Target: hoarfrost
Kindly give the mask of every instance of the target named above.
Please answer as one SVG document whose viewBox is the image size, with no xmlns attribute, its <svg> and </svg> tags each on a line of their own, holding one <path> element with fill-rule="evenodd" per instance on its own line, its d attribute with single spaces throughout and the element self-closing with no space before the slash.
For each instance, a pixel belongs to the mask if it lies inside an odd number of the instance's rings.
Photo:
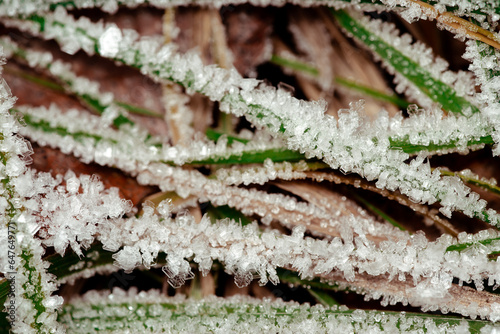
<svg viewBox="0 0 500 334">
<path fill-rule="evenodd" d="M 312 306 L 277 300 L 262 300 L 240 295 L 226 298 L 221 298 L 213 296 L 197 300 L 178 295 L 171 297 L 165 297 L 155 290 L 138 292 L 135 288 L 125 291 L 115 288 L 112 293 L 92 291 L 79 298 L 73 300 L 66 306 L 61 320 L 76 333 L 103 328 L 120 328 L 120 330 L 141 331 L 145 329 L 155 332 L 227 332 L 250 333 L 260 332 L 329 333 L 339 332 L 346 333 L 352 332 L 363 333 L 398 333 L 402 331 L 444 333 L 469 333 L 469 323 L 465 320 L 442 324 L 430 317 L 359 310 L 350 310 L 343 306 L 324 307 L 320 305 Z M 121 318 L 125 315 L 131 316 L 117 325 L 116 318 Z M 98 316 L 100 321 L 94 321 Z"/>
</svg>

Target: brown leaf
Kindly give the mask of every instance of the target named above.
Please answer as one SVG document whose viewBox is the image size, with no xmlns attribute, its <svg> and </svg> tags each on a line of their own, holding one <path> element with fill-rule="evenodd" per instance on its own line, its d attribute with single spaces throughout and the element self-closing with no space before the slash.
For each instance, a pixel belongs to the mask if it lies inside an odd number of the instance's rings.
<svg viewBox="0 0 500 334">
<path fill-rule="evenodd" d="M 226 26 L 227 42 L 234 56 L 234 65 L 238 71 L 245 76 L 254 76 L 256 67 L 269 59 L 271 48 L 271 42 L 270 37 L 273 31 L 272 27 L 274 19 L 273 14 L 268 9 L 245 6 L 234 7 L 230 6 L 223 9 L 223 19 Z"/>
</svg>

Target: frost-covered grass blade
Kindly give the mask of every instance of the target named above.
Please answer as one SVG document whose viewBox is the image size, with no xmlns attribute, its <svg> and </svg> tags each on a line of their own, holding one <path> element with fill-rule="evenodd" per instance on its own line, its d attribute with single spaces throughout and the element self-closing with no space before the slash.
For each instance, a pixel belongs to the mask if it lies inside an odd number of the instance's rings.
<svg viewBox="0 0 500 334">
<path fill-rule="evenodd" d="M 346 11 L 332 11 L 334 17 L 341 26 L 358 41 L 375 54 L 389 70 L 396 75 L 396 79 L 401 88 L 399 92 L 403 94 L 405 86 L 413 85 L 430 100 L 441 105 L 444 110 L 463 115 L 479 112 L 479 108 L 470 102 L 452 86 L 443 82 L 443 65 L 432 59 L 428 59 L 431 55 L 420 45 L 411 46 L 408 40 L 410 36 L 397 37 L 398 33 L 395 27 L 383 26 L 388 24 L 386 23 L 371 21 L 367 18 L 355 18 Z M 418 98 L 419 94 L 408 90 L 409 98 L 416 99 L 417 103 L 428 106 L 428 102 Z M 467 94 L 473 87 L 461 87 L 461 89 L 468 89 Z"/>
<path fill-rule="evenodd" d="M 137 293 L 136 291 L 125 292 L 120 290 L 114 290 L 112 295 L 105 293 L 90 293 L 66 306 L 60 317 L 61 321 L 71 327 L 74 332 L 100 331 L 113 332 L 127 330 L 143 330 L 192 331 L 206 331 L 214 327 L 218 330 L 226 330 L 242 332 L 257 331 L 275 331 L 292 330 L 298 333 L 308 333 L 312 330 L 317 333 L 324 333 L 340 331 L 345 332 L 355 331 L 359 332 L 440 331 L 448 333 L 462 331 L 475 331 L 490 326 L 486 322 L 461 320 L 456 318 L 417 314 L 402 314 L 394 312 L 385 312 L 354 310 L 336 306 L 328 307 L 301 305 L 291 303 L 262 301 L 240 296 L 226 299 L 212 298 L 201 300 L 194 300 L 179 298 L 165 298 L 155 291 Z"/>
</svg>

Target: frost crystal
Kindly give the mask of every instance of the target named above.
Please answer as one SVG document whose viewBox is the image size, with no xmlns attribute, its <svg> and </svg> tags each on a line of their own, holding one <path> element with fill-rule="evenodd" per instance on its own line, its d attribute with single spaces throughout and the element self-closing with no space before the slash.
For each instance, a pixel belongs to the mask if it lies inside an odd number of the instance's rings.
<svg viewBox="0 0 500 334">
<path fill-rule="evenodd" d="M 121 30 L 114 26 L 109 26 L 99 39 L 99 50 L 100 54 L 106 57 L 114 57 L 117 55 L 122 38 Z"/>
</svg>

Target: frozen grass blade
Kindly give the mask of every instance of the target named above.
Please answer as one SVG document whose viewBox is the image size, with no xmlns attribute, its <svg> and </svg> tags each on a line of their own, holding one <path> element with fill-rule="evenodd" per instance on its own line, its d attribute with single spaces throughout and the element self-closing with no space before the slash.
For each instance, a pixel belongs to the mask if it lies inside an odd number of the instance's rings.
<svg viewBox="0 0 500 334">
<path fill-rule="evenodd" d="M 455 244 L 448 247 L 447 252 L 456 251 L 460 252 L 470 248 L 471 247 L 479 245 L 488 246 L 488 251 L 492 253 L 497 253 L 500 249 L 500 237 L 495 238 L 487 239 L 480 240 L 476 242 L 471 242 Z"/>
<path fill-rule="evenodd" d="M 361 84 L 351 80 L 337 76 L 333 79 L 334 83 L 362 94 L 384 102 L 389 102 L 401 108 L 406 109 L 410 104 L 410 103 L 394 94 L 393 95 L 389 95 L 383 92 Z M 319 76 L 319 71 L 316 67 L 298 60 L 283 56 L 273 54 L 269 62 L 303 74 L 310 75 L 316 78 Z"/>
<path fill-rule="evenodd" d="M 480 187 L 489 192 L 496 195 L 500 195 L 500 187 L 497 186 L 496 180 L 492 179 L 493 180 L 488 180 L 479 176 L 475 174 L 469 170 L 465 170 L 458 172 L 452 172 L 448 170 L 442 169 L 438 169 L 442 175 L 453 176 L 457 176 L 461 178 L 464 182 Z"/>
<path fill-rule="evenodd" d="M 327 307 L 331 307 L 336 305 L 340 306 L 340 304 L 328 293 L 326 291 L 313 289 L 308 289 L 308 292 L 320 303 L 324 306 Z"/>
<path fill-rule="evenodd" d="M 21 138 L 16 134 L 19 130 L 19 125 L 9 111 L 15 101 L 3 79 L 0 88 L 0 147 L 0 192 L 4 194 L 0 208 L 0 228 L 1 234 L 0 238 L 1 264 L 2 275 L 10 280 L 6 282 L 12 287 L 4 304 L 9 313 L 13 333 L 62 333 L 62 329 L 56 320 L 56 310 L 62 303 L 62 298 L 51 295 L 56 289 L 54 277 L 46 272 L 46 263 L 41 259 L 45 251 L 39 239 L 33 237 L 37 230 L 35 218 L 23 199 L 26 186 L 21 179 L 26 171 L 26 161 L 31 153 L 31 147 Z M 5 292 L 5 285 L 1 290 Z"/>
<path fill-rule="evenodd" d="M 500 14 L 500 9 L 495 2 L 485 1 L 478 2 L 467 0 L 465 1 L 457 0 L 446 1 L 445 6 L 440 6 L 445 8 L 447 12 L 451 12 L 458 16 L 472 16 L 479 17 L 483 16 L 483 22 L 487 17 L 491 17 L 495 21 L 496 15 Z M 433 5 L 438 4 L 438 1 L 428 0 L 424 0 L 421 2 Z M 442 12 L 442 8 L 440 11 Z"/>
<path fill-rule="evenodd" d="M 464 150 L 464 148 L 469 148 L 473 149 L 478 148 L 482 148 L 486 145 L 493 145 L 495 142 L 491 135 L 480 136 L 475 139 L 468 140 L 465 144 L 461 144 L 459 139 L 454 139 L 438 143 L 431 142 L 431 143 L 419 145 L 420 144 L 412 144 L 409 135 L 406 135 L 401 138 L 393 137 L 389 139 L 390 141 L 391 148 L 396 149 L 400 149 L 404 152 L 410 154 L 416 154 L 426 151 L 430 153 L 441 152 L 452 152 Z"/>
<path fill-rule="evenodd" d="M 500 37 L 494 31 L 495 24 L 498 20 L 498 4 L 495 2 L 482 1 L 478 2 L 467 0 L 437 1 L 421 0 L 400 1 L 382 0 L 383 3 L 388 5 L 389 8 L 393 8 L 399 11 L 403 18 L 410 22 L 420 19 L 435 19 L 441 27 L 449 31 L 462 37 L 478 40 L 495 48 L 500 49 Z M 457 16 L 469 16 L 470 21 Z M 480 24 L 475 24 L 476 20 L 480 20 Z M 401 8 L 407 8 L 402 11 Z"/>
<path fill-rule="evenodd" d="M 86 106 L 90 109 L 99 114 L 107 113 L 114 114 L 113 124 L 118 127 L 124 124 L 134 124 L 127 116 L 126 110 L 139 114 L 157 117 L 162 117 L 161 115 L 145 109 L 121 102 L 115 101 L 112 93 L 108 92 L 101 92 L 99 83 L 86 78 L 77 76 L 71 69 L 71 65 L 60 60 L 54 60 L 52 54 L 47 52 L 41 52 L 30 49 L 24 49 L 7 37 L 2 37 L 0 42 L 9 58 L 14 57 L 34 69 L 47 72 L 59 82 L 59 83 L 38 78 L 28 74 L 21 74 L 24 78 L 57 91 L 62 91 L 75 96 Z"/>
<path fill-rule="evenodd" d="M 389 215 L 370 202 L 364 198 L 358 195 L 351 191 L 351 195 L 353 195 L 355 199 L 359 201 L 364 205 L 371 211 L 392 225 L 396 227 L 401 230 L 406 230 L 402 225 Z"/>
<path fill-rule="evenodd" d="M 60 320 L 71 328 L 76 333 L 92 331 L 97 332 L 103 331 L 112 333 L 126 329 L 133 331 L 153 329 L 157 330 L 174 331 L 205 332 L 214 326 L 221 331 L 250 332 L 248 331 L 278 332 L 288 329 L 297 333 L 354 332 L 388 332 L 413 331 L 453 333 L 460 331 L 474 331 L 490 325 L 486 322 L 462 319 L 451 317 L 420 314 L 355 310 L 334 306 L 330 307 L 301 305 L 276 301 L 272 302 L 253 299 L 249 297 L 239 296 L 224 299 L 213 297 L 200 300 L 181 297 L 163 297 L 156 291 L 138 293 L 134 290 L 127 292 L 115 288 L 112 295 L 105 292 L 91 292 L 67 305 L 60 316 Z"/>
<path fill-rule="evenodd" d="M 319 70 L 315 67 L 309 64 L 296 60 L 273 54 L 271 57 L 270 62 L 274 64 L 288 68 L 295 71 L 306 73 L 315 77 L 319 76 Z"/>
<path fill-rule="evenodd" d="M 396 75 L 396 81 L 401 86 L 396 88 L 401 94 L 410 83 L 431 100 L 441 105 L 444 110 L 463 115 L 479 112 L 478 107 L 470 102 L 464 97 L 464 93 L 458 93 L 453 86 L 443 82 L 443 64 L 438 64 L 437 60 L 431 60 L 421 44 L 412 46 L 408 43 L 409 36 L 399 37 L 399 33 L 393 26 L 389 27 L 387 23 L 378 22 L 374 20 L 370 22 L 367 18 L 355 17 L 347 11 L 331 11 L 337 22 L 360 43 L 373 52 L 391 72 Z M 419 94 L 411 90 L 404 92 L 421 105 L 429 106 L 429 103 L 418 98 Z M 467 90 L 471 92 L 473 88 L 472 84 Z M 412 60 L 412 56 L 419 58 Z M 430 66 L 432 72 L 427 71 Z"/>
<path fill-rule="evenodd" d="M 500 154 L 500 146 L 497 144 L 500 143 L 500 118 L 497 111 L 500 105 L 500 95 L 498 85 L 500 78 L 500 72 L 498 69 L 498 65 L 500 58 L 500 51 L 490 46 L 478 41 L 468 41 L 466 45 L 466 51 L 463 57 L 472 62 L 470 68 L 474 73 L 476 77 L 476 83 L 481 86 L 481 91 L 478 95 L 479 99 L 484 105 L 481 112 L 485 115 L 494 128 L 491 135 L 496 145 L 494 146 L 493 151 L 495 155 Z"/>
<path fill-rule="evenodd" d="M 304 160 L 305 156 L 296 151 L 285 149 L 278 141 L 274 144 L 266 144 L 264 140 L 257 138 L 253 141 L 247 140 L 243 143 L 229 147 L 222 140 L 217 144 L 206 141 L 192 141 L 189 146 L 171 146 L 167 144 L 159 145 L 150 144 L 152 137 L 143 131 L 135 127 L 120 129 L 114 129 L 100 119 L 73 109 L 68 115 L 59 113 L 54 105 L 50 109 L 40 108 L 32 109 L 23 105 L 18 107 L 22 111 L 24 121 L 30 130 L 25 132 L 26 136 L 34 139 L 37 132 L 45 135 L 46 139 L 52 138 L 53 145 L 58 146 L 56 138 L 63 141 L 74 140 L 76 145 L 80 145 L 98 147 L 99 145 L 108 147 L 112 146 L 116 152 L 122 152 L 123 156 L 128 156 L 135 152 L 135 156 L 143 156 L 143 162 L 161 162 L 171 165 L 218 165 L 263 163 L 267 158 L 275 162 Z M 71 125 L 76 117 L 81 118 L 86 118 L 87 122 L 79 126 Z M 130 138 L 129 133 L 141 133 L 140 137 Z M 84 154 L 74 152 L 77 156 Z M 200 152 L 206 152 L 204 157 Z M 85 161 L 89 158 L 82 157 Z M 153 138 L 154 143 L 158 141 Z"/>
<path fill-rule="evenodd" d="M 406 100 L 399 98 L 396 94 L 390 95 L 386 94 L 383 92 L 360 84 L 354 81 L 339 77 L 334 78 L 335 83 L 363 94 L 364 96 L 368 96 L 378 100 L 391 103 L 401 108 L 406 109 L 411 104 Z"/>
</svg>

